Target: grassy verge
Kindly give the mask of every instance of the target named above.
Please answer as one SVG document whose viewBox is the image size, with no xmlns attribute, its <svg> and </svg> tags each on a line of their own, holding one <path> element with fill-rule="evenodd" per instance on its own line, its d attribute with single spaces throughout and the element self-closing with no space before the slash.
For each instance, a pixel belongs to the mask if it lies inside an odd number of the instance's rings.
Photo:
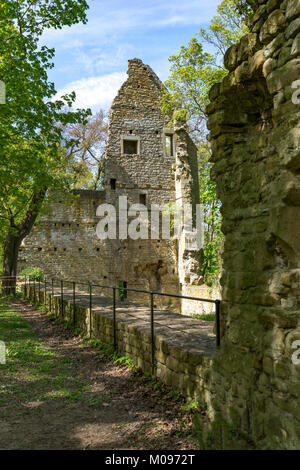
<svg viewBox="0 0 300 470">
<path fill-rule="evenodd" d="M 81 399 L 93 403 L 93 397 L 88 397 L 89 382 L 78 382 L 72 372 L 72 361 L 61 357 L 59 353 L 47 349 L 39 339 L 29 323 L 24 320 L 19 313 L 10 306 L 8 302 L 9 298 L 0 298 L 0 339 L 6 343 L 6 365 L 0 365 L 1 374 L 14 377 L 22 376 L 22 386 L 12 387 L 17 394 L 17 398 L 26 403 L 33 400 L 42 401 L 47 398 L 60 399 L 72 403 Z M 104 344 L 98 340 L 92 339 L 78 328 L 74 329 L 72 325 L 46 311 L 45 306 L 35 304 L 36 307 L 66 329 L 71 330 L 73 334 L 82 338 L 83 342 L 81 346 L 91 346 L 98 350 L 100 356 L 105 356 L 114 364 L 123 366 L 131 369 L 133 381 L 139 382 L 152 389 L 159 392 L 167 398 L 176 401 L 182 408 L 183 413 L 204 411 L 202 405 L 196 400 L 186 399 L 177 391 L 171 389 L 149 373 L 144 373 L 136 368 L 131 357 L 127 355 L 121 355 L 114 351 L 113 346 Z M 5 400 L 8 390 L 4 385 L 0 392 L 0 406 Z M 38 380 L 39 386 L 35 388 Z"/>
<path fill-rule="evenodd" d="M 25 403 L 52 401 L 67 403 L 73 403 L 81 400 L 93 404 L 94 397 L 89 391 L 89 382 L 77 376 L 74 372 L 75 365 L 72 360 L 55 351 L 48 349 L 38 337 L 30 324 L 26 322 L 16 310 L 8 304 L 6 300 L 0 297 L 0 340 L 5 342 L 6 348 L 6 364 L 0 364 L 1 375 L 0 380 L 0 413 L 6 415 L 6 405 L 12 401 L 20 411 Z M 98 402 L 107 398 L 98 396 Z"/>
<path fill-rule="evenodd" d="M 50 338 L 43 342 L 30 324 L 7 299 L 0 298 L 0 340 L 5 342 L 7 351 L 6 364 L 0 364 L 0 421 L 16 427 L 13 444 L 9 433 L 4 448 L 22 444 L 30 430 L 30 435 L 37 436 L 35 441 L 29 443 L 28 448 L 40 447 L 39 437 L 45 423 L 47 434 L 46 441 L 61 446 L 61 436 L 69 435 L 66 440 L 78 432 L 78 418 L 85 425 L 98 426 L 103 416 L 109 416 L 108 420 L 117 430 L 126 428 L 126 447 L 132 445 L 141 448 L 160 448 L 163 439 L 163 446 L 176 444 L 181 445 L 183 439 L 185 443 L 194 441 L 191 423 L 192 414 L 202 409 L 197 400 L 187 402 L 185 398 L 177 392 L 170 389 L 150 374 L 144 374 L 135 368 L 130 356 L 119 356 L 112 348 L 96 340 L 91 340 L 78 330 L 74 332 L 78 337 L 74 341 L 59 328 L 44 322 L 39 327 L 42 337 Z M 129 404 L 128 417 L 119 422 L 114 410 L 116 397 L 123 403 Z M 89 347 L 96 348 L 100 356 L 106 356 L 114 363 L 130 370 L 130 374 L 125 370 L 113 369 L 107 360 L 98 360 Z M 137 412 L 147 418 L 141 429 L 135 430 Z M 68 330 L 71 326 L 52 316 L 51 321 L 55 321 Z M 95 363 L 97 377 L 100 370 L 104 372 L 105 379 L 95 380 Z M 83 427 L 80 436 L 82 440 L 86 439 L 86 431 Z M 59 333 L 59 341 L 54 340 L 55 330 Z M 148 420 L 156 412 L 160 418 Z M 74 446 L 74 442 L 67 441 L 68 448 Z M 92 439 L 94 435 L 92 430 L 87 439 Z M 123 439 L 123 430 L 117 438 Z M 144 399 L 148 406 L 141 405 Z M 44 310 L 42 305 L 39 310 Z M 27 314 L 31 315 L 30 309 Z"/>
</svg>

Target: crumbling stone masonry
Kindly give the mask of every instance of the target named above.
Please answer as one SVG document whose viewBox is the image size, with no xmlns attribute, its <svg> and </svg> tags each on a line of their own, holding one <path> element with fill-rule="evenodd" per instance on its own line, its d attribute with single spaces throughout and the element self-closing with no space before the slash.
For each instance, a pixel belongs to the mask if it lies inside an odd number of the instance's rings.
<svg viewBox="0 0 300 470">
<path fill-rule="evenodd" d="M 223 231 L 225 235 L 222 310 L 223 331 L 222 346 L 215 359 L 210 378 L 210 394 L 207 398 L 209 409 L 207 422 L 198 421 L 199 433 L 203 447 L 282 449 L 300 449 L 300 365 L 292 361 L 294 342 L 300 338 L 300 104 L 296 104 L 294 82 L 300 79 L 300 0 L 267 1 L 250 2 L 256 9 L 252 22 L 251 32 L 226 52 L 225 65 L 229 73 L 222 83 L 214 86 L 210 93 L 211 103 L 208 108 L 210 135 L 214 163 L 213 176 L 217 183 L 218 193 L 223 205 Z"/>
<path fill-rule="evenodd" d="M 141 203 L 147 206 L 149 213 L 151 204 L 161 205 L 176 202 L 180 205 L 192 202 L 195 206 L 199 201 L 197 155 L 197 149 L 183 127 L 171 129 L 166 118 L 161 112 L 162 84 L 151 68 L 138 59 L 129 60 L 128 78 L 122 86 L 112 104 L 109 115 L 109 134 L 103 162 L 104 177 L 103 181 L 104 191 L 77 191 L 78 199 L 69 206 L 61 196 L 52 204 L 48 215 L 42 218 L 29 237 L 24 241 L 19 262 L 20 270 L 25 266 L 37 266 L 45 270 L 47 276 L 62 277 L 66 279 L 83 280 L 114 285 L 124 282 L 129 287 L 151 290 L 160 290 L 171 293 L 189 293 L 190 286 L 194 287 L 193 295 L 206 296 L 207 292 L 200 287 L 201 281 L 199 266 L 193 252 L 186 249 L 184 241 L 165 240 L 161 238 L 143 240 L 121 239 L 100 241 L 96 234 L 96 226 L 99 221 L 95 211 L 100 203 L 113 203 L 119 215 L 118 196 L 127 196 L 129 205 Z M 185 313 L 194 313 L 196 306 L 199 314 L 199 303 L 181 306 Z"/>
<path fill-rule="evenodd" d="M 207 392 L 205 379 L 209 374 L 213 357 L 215 352 L 215 340 L 212 323 L 194 319 L 181 315 L 164 311 L 159 312 L 159 322 L 155 322 L 155 341 L 154 368 L 152 368 L 152 358 L 151 329 L 149 321 L 149 308 L 126 302 L 117 302 L 116 309 L 116 342 L 117 350 L 120 355 L 129 355 L 135 365 L 145 372 L 152 373 L 168 386 L 175 390 L 179 391 L 191 399 L 196 398 L 203 402 Z M 64 290 L 64 299 L 61 303 L 60 288 L 54 289 L 54 297 L 50 285 L 45 289 L 35 290 L 31 282 L 31 286 L 23 286 L 23 294 L 34 302 L 42 303 L 47 306 L 56 317 L 62 319 L 87 334 L 91 333 L 92 337 L 99 340 L 104 344 L 111 346 L 114 342 L 114 333 L 112 303 L 110 299 L 93 296 L 93 308 L 90 316 L 88 296 L 77 292 L 76 297 L 76 308 L 73 307 L 72 290 Z M 168 325 L 172 323 L 172 329 Z"/>
</svg>

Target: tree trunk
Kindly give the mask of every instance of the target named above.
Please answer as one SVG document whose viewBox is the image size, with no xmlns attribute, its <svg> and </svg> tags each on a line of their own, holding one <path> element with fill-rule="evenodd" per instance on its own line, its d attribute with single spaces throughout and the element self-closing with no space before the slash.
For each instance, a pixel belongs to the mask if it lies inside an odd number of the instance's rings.
<svg viewBox="0 0 300 470">
<path fill-rule="evenodd" d="M 33 194 L 29 207 L 22 221 L 16 226 L 13 219 L 11 221 L 11 225 L 6 237 L 4 248 L 3 271 L 2 292 L 3 295 L 14 295 L 16 291 L 16 285 L 17 267 L 19 251 L 20 246 L 23 240 L 30 232 L 35 222 L 40 210 L 42 204 L 44 200 L 47 188 L 43 188 L 43 189 Z"/>
<path fill-rule="evenodd" d="M 9 230 L 5 240 L 4 251 L 3 271 L 2 292 L 3 295 L 8 295 L 15 294 L 17 269 L 17 264 L 19 249 L 21 242 L 20 236 Z"/>
</svg>

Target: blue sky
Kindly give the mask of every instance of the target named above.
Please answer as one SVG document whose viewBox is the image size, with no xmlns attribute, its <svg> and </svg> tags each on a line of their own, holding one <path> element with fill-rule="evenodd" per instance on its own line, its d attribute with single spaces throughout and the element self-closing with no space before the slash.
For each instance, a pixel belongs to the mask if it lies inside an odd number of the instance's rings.
<svg viewBox="0 0 300 470">
<path fill-rule="evenodd" d="M 42 37 L 42 42 L 56 50 L 55 61 L 55 67 L 49 73 L 49 79 L 54 82 L 59 95 L 74 90 L 77 95 L 76 106 L 81 107 L 91 107 L 94 112 L 101 108 L 108 109 L 122 82 L 126 79 L 127 61 L 134 57 L 138 57 L 151 66 L 162 81 L 167 80 L 169 67 L 168 56 L 177 53 L 181 45 L 187 44 L 188 40 L 198 32 L 200 27 L 206 27 L 215 12 L 220 0 L 149 0 L 89 0 L 88 21 L 86 25 L 80 24 L 58 30 L 47 30 Z"/>
</svg>

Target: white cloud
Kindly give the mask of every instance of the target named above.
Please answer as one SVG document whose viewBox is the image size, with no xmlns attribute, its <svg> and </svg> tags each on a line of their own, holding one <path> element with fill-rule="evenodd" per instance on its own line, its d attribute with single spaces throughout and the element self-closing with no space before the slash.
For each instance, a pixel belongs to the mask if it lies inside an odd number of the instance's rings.
<svg viewBox="0 0 300 470">
<path fill-rule="evenodd" d="M 71 27 L 66 26 L 60 30 L 50 29 L 46 30 L 42 36 L 41 43 L 56 48 L 55 67 L 50 76 L 59 88 L 58 96 L 73 91 L 77 93 L 76 107 L 90 107 L 94 110 L 101 108 L 108 109 L 122 82 L 126 79 L 126 75 L 120 72 L 127 70 L 127 60 L 133 57 L 138 57 L 151 66 L 163 81 L 167 78 L 169 70 L 168 56 L 175 53 L 184 42 L 199 30 L 212 16 L 220 0 L 173 0 L 169 2 L 162 0 L 131 0 L 127 2 L 123 0 L 90 0 L 90 9 L 87 13 L 89 20 L 87 24 L 76 24 Z"/>
<path fill-rule="evenodd" d="M 75 107 L 82 108 L 87 108 L 89 107 L 94 111 L 101 108 L 105 110 L 108 110 L 122 83 L 127 79 L 127 74 L 118 72 L 98 77 L 92 77 L 71 82 L 62 89 L 58 91 L 54 99 L 58 99 L 63 95 L 75 91 L 76 97 Z"/>
</svg>

